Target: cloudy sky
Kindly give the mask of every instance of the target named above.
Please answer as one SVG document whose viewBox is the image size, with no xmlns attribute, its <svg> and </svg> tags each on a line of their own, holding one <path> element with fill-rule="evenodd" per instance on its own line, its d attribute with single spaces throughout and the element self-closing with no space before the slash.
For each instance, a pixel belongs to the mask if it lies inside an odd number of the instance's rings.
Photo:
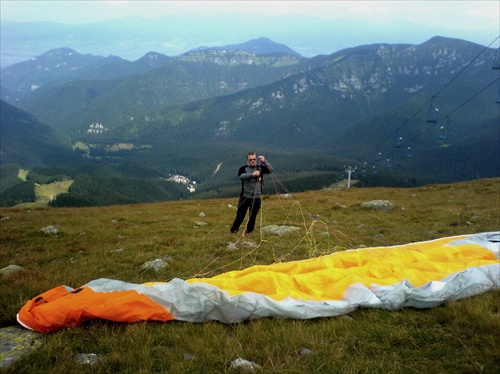
<svg viewBox="0 0 500 374">
<path fill-rule="evenodd" d="M 265 16 L 274 16 L 295 14 L 311 16 L 330 20 L 341 19 L 364 19 L 382 23 L 388 23 L 398 20 L 407 21 L 423 25 L 439 25 L 449 28 L 489 29 L 498 33 L 500 8 L 499 0 L 449 1 L 432 1 L 428 0 L 414 1 L 395 0 L 391 1 L 248 1 L 155 1 L 97 0 L 81 1 L 73 0 L 47 1 L 1 0 L 1 19 L 26 22 L 37 21 L 50 21 L 66 23 L 86 23 L 130 16 L 136 16 L 149 19 L 175 14 L 195 13 L 207 15 L 218 13 L 242 13 L 259 14 Z"/>
<path fill-rule="evenodd" d="M 71 47 L 81 53 L 89 53 L 102 55 L 113 54 L 132 60 L 139 58 L 150 50 L 174 56 L 200 46 L 220 46 L 240 43 L 263 36 L 288 46 L 303 56 L 309 57 L 319 54 L 330 54 L 344 48 L 373 43 L 401 43 L 420 44 L 436 35 L 461 39 L 498 49 L 500 30 L 500 0 L 418 1 L 403 0 L 381 1 L 253 1 L 191 1 L 89 0 L 85 1 L 71 0 L 48 1 L 0 0 L 0 15 L 2 22 L 0 61 L 2 67 L 40 54 L 52 48 Z M 86 25 L 86 30 L 110 30 L 97 22 L 122 19 L 111 24 L 121 33 L 112 40 L 112 35 L 100 35 L 94 40 L 88 39 L 97 34 L 93 31 L 77 35 L 71 40 L 60 41 L 64 35 L 59 35 L 53 40 L 40 40 L 44 26 L 36 26 L 37 32 L 29 34 L 30 28 L 23 27 L 14 30 L 3 21 L 27 22 L 47 21 L 73 25 Z M 135 28 L 136 22 L 123 18 L 132 16 L 144 19 L 142 34 Z M 144 36 L 144 29 L 151 34 Z"/>
</svg>

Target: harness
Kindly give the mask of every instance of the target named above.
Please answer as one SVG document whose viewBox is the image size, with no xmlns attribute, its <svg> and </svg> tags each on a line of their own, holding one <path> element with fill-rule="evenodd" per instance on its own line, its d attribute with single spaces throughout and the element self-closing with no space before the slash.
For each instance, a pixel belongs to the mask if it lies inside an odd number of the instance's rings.
<svg viewBox="0 0 500 374">
<path fill-rule="evenodd" d="M 263 191 L 263 175 L 262 172 L 256 180 L 257 181 L 255 182 L 260 184 L 260 195 L 262 195 Z M 257 170 L 261 171 L 261 164 L 260 159 L 259 159 L 256 164 L 255 169 L 247 165 L 241 167 L 244 167 L 246 171 L 246 168 L 250 168 L 252 171 Z M 241 180 L 241 186 L 240 197 L 242 197 L 244 196 L 244 192 L 245 180 Z"/>
</svg>

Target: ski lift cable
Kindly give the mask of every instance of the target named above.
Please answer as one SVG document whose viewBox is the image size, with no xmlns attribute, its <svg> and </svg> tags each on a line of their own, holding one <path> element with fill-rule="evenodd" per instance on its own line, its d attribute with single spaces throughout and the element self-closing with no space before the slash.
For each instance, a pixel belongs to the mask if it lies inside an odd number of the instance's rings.
<svg viewBox="0 0 500 374">
<path fill-rule="evenodd" d="M 483 53 L 494 43 L 500 38 L 500 36 L 498 36 L 487 46 L 473 59 L 461 70 L 455 74 L 455 76 L 451 78 L 449 82 L 427 101 L 415 112 L 400 126 L 393 132 L 376 146 L 377 149 L 388 140 L 394 138 L 394 136 L 414 118 L 415 118 L 418 113 L 425 108 L 446 88 L 464 71 Z M 454 111 L 459 109 L 457 107 Z M 490 85 L 494 83 L 493 81 Z M 483 90 L 487 88 L 486 86 Z M 465 104 L 464 102 L 461 106 Z"/>
<path fill-rule="evenodd" d="M 500 80 L 500 77 L 494 80 L 481 89 L 462 103 L 440 119 L 439 118 L 438 123 L 445 119 L 450 117 L 450 115 L 454 113 L 483 92 L 494 84 Z M 416 139 L 429 131 L 435 127 L 435 123 L 416 135 L 408 141 L 402 144 L 403 147 L 413 144 Z M 419 112 L 428 104 L 425 104 L 408 120 L 404 123 L 407 123 Z M 377 151 L 379 154 L 380 145 L 384 143 L 385 141 L 376 146 Z M 401 127 L 391 135 L 392 136 L 397 133 L 397 132 Z M 385 139 L 386 141 L 389 137 Z"/>
<path fill-rule="evenodd" d="M 383 140 L 375 147 L 378 148 L 388 140 L 393 139 L 396 134 L 405 126 L 422 110 L 427 107 L 431 100 L 429 100 L 424 104 L 413 114 L 399 127 Z"/>
<path fill-rule="evenodd" d="M 495 55 L 495 59 L 493 65 L 493 69 L 496 70 L 500 69 L 500 47 L 498 47 L 496 52 Z"/>
<path fill-rule="evenodd" d="M 497 78 L 482 89 L 468 99 L 457 107 L 447 114 L 448 116 L 460 109 L 463 106 L 487 89 L 494 84 L 500 80 L 500 76 L 499 78 Z M 440 121 L 439 119 L 438 123 Z"/>
<path fill-rule="evenodd" d="M 479 58 L 481 54 L 485 52 L 494 43 L 500 38 L 500 36 L 497 36 L 494 40 L 479 53 L 475 58 L 470 61 L 469 62 L 465 67 L 455 74 L 455 76 L 451 78 L 449 82 L 436 93 L 433 97 L 434 98 L 436 97 L 445 89 L 462 73 L 477 59 Z"/>
<path fill-rule="evenodd" d="M 479 95 L 494 84 L 500 80 L 500 76 L 499 78 L 497 78 L 493 81 L 477 92 L 461 104 L 440 119 L 439 118 L 438 123 L 445 119 L 450 117 L 451 113 L 452 114 Z M 436 126 L 433 124 L 424 130 L 420 133 L 416 135 L 408 142 L 405 145 L 409 144 L 415 140 L 417 138 L 430 130 Z"/>
</svg>

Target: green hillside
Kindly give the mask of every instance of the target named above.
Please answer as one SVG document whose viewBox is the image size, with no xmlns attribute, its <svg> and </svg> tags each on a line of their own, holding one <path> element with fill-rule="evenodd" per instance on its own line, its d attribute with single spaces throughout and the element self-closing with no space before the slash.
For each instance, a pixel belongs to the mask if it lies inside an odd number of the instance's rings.
<svg viewBox="0 0 500 374">
<path fill-rule="evenodd" d="M 111 80 L 101 68 L 102 79 L 97 79 L 95 75 L 81 77 L 77 80 L 68 80 L 57 85 L 52 84 L 47 87 L 38 89 L 35 93 L 18 104 L 22 109 L 34 114 L 42 121 L 49 123 L 60 132 L 74 136 L 84 136 L 92 123 L 100 123 L 108 130 L 125 124 L 138 117 L 147 117 L 149 113 L 163 107 L 186 103 L 210 97 L 225 95 L 278 80 L 291 71 L 296 70 L 301 58 L 281 55 L 257 56 L 241 51 L 223 51 L 209 50 L 200 52 L 191 52 L 177 58 L 167 60 L 160 66 L 147 72 L 139 72 Z"/>
<path fill-rule="evenodd" d="M 39 121 L 32 115 L 2 101 L 1 101 L 0 114 L 1 112 L 0 127 L 1 131 L 0 144 L 1 165 L 16 163 L 25 167 L 29 167 L 37 165 L 51 165 L 58 164 L 62 162 L 69 165 L 74 164 L 79 161 L 68 145 L 64 144 L 56 131 L 47 125 Z"/>
</svg>

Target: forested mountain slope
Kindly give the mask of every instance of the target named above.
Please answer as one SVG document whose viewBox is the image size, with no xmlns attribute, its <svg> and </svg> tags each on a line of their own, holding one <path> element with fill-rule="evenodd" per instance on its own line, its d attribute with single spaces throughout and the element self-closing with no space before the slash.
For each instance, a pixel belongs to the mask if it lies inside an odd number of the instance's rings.
<svg viewBox="0 0 500 374">
<path fill-rule="evenodd" d="M 146 201 L 148 193 L 156 199 L 238 195 L 235 173 L 249 150 L 268 156 L 291 192 L 324 187 L 344 178 L 346 164 L 358 167 L 352 178 L 361 179 L 360 185 L 390 185 L 407 186 L 425 183 L 449 182 L 499 176 L 500 107 L 497 103 L 500 70 L 492 69 L 497 51 L 462 40 L 436 37 L 422 44 L 375 44 L 346 49 L 328 56 L 309 58 L 280 53 L 260 55 L 241 50 L 201 49 L 173 58 L 151 54 L 133 63 L 111 58 L 104 60 L 84 57 L 86 74 L 75 76 L 69 71 L 45 76 L 47 82 L 22 98 L 16 105 L 30 110 L 28 115 L 2 102 L 2 139 L 4 130 L 4 110 L 11 119 L 1 151 L 8 150 L 8 157 L 2 154 L 2 164 L 15 163 L 24 168 L 38 166 L 36 173 L 49 177 L 60 172 L 57 168 L 66 168 L 63 174 L 79 180 L 72 186 L 74 195 L 66 200 L 81 204 L 106 204 L 105 200 L 90 195 L 114 196 L 110 201 L 117 203 Z M 141 183 L 158 184 L 176 173 L 197 182 L 196 192 L 187 193 L 184 188 L 166 191 L 163 185 L 157 193 L 148 187 L 143 195 L 137 192 Z M 25 137 L 19 135 L 21 124 L 28 120 L 37 124 L 35 135 L 27 129 Z M 70 157 L 53 156 L 65 147 L 58 139 L 65 139 Z M 90 165 L 87 169 L 74 168 L 74 157 Z M 31 77 L 28 73 L 25 80 L 19 78 L 16 84 L 26 87 Z M 13 85 L 1 88 L 11 95 Z M 51 127 L 40 126 L 38 119 Z M 136 187 L 124 188 L 127 183 Z"/>
</svg>

